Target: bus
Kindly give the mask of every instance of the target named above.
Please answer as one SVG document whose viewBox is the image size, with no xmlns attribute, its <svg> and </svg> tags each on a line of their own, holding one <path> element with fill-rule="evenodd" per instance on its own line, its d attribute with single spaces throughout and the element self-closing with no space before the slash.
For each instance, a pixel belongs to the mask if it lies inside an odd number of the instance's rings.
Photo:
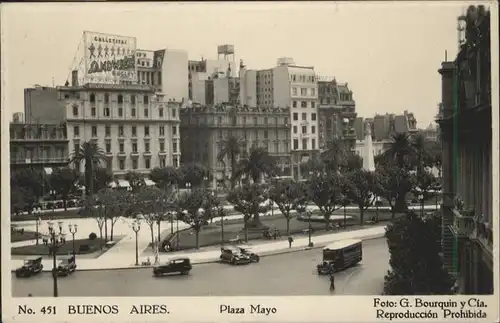
<svg viewBox="0 0 500 323">
<path fill-rule="evenodd" d="M 342 270 L 355 265 L 362 260 L 362 241 L 357 239 L 348 239 L 344 240 L 340 240 L 328 245 L 323 248 L 323 262 L 332 262 L 336 270 Z"/>
</svg>

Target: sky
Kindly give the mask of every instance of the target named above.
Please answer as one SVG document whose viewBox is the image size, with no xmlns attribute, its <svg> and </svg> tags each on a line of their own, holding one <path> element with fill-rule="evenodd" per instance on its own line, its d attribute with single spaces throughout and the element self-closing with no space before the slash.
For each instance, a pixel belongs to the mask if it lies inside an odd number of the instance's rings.
<svg viewBox="0 0 500 323">
<path fill-rule="evenodd" d="M 420 2 L 343 3 L 339 2 L 291 3 L 287 2 L 265 3 L 22 3 L 2 4 L 1 18 L 2 32 L 2 69 L 3 105 L 7 116 L 24 110 L 23 89 L 38 84 L 47 86 L 64 84 L 68 77 L 84 30 L 137 37 L 138 49 L 182 49 L 187 51 L 190 59 L 217 59 L 217 45 L 234 44 L 237 63 L 242 58 L 248 69 L 263 69 L 275 66 L 278 57 L 292 57 L 297 65 L 314 66 L 318 75 L 334 77 L 340 82 L 347 82 L 353 94 L 359 116 L 371 117 L 376 114 L 414 112 L 418 128 L 425 128 L 434 120 L 441 97 L 441 82 L 438 70 L 447 53 L 448 59 L 453 60 L 458 50 L 457 17 L 466 11 L 468 2 Z"/>
</svg>

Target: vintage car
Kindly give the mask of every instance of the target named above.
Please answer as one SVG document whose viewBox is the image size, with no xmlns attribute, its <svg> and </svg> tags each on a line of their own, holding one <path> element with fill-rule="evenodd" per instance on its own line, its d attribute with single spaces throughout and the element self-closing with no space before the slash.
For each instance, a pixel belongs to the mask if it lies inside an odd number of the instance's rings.
<svg viewBox="0 0 500 323">
<path fill-rule="evenodd" d="M 250 246 L 245 245 L 241 245 L 236 247 L 241 251 L 241 253 L 248 256 L 252 262 L 259 262 L 260 260 L 260 259 L 259 255 L 258 255 L 252 251 Z"/>
<path fill-rule="evenodd" d="M 332 261 L 323 261 L 317 265 L 317 273 L 320 275 L 328 275 L 335 272 L 334 262 Z"/>
<path fill-rule="evenodd" d="M 42 257 L 40 256 L 34 256 L 26 258 L 25 259 L 22 267 L 16 269 L 15 273 L 17 278 L 18 277 L 29 277 L 35 274 L 42 272 L 43 268 L 42 261 Z"/>
<path fill-rule="evenodd" d="M 247 264 L 251 262 L 253 262 L 252 261 L 249 255 L 242 253 L 241 249 L 237 247 L 231 246 L 226 246 L 221 248 L 221 254 L 220 258 L 221 262 L 226 262 L 233 265 L 243 264 Z"/>
<path fill-rule="evenodd" d="M 66 276 L 70 274 L 76 270 L 76 263 L 74 255 L 69 255 L 71 256 L 63 256 L 59 258 L 59 261 L 57 267 L 57 274 L 60 276 Z"/>
<path fill-rule="evenodd" d="M 186 275 L 191 271 L 192 267 L 191 263 L 189 258 L 184 257 L 182 258 L 174 258 L 163 264 L 158 265 L 153 267 L 153 274 L 156 278 L 162 276 L 166 274 L 175 273 L 179 273 L 182 275 Z"/>
</svg>

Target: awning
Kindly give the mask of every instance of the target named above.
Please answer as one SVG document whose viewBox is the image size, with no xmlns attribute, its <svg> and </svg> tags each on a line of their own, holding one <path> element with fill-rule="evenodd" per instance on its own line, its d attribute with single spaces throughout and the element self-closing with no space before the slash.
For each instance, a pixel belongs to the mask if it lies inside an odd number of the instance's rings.
<svg viewBox="0 0 500 323">
<path fill-rule="evenodd" d="M 116 188 L 117 186 L 116 182 L 113 181 L 109 183 L 108 186 L 108 187 L 112 188 Z"/>
<path fill-rule="evenodd" d="M 155 182 L 147 178 L 145 178 L 144 181 L 145 185 L 148 186 L 155 186 L 156 184 Z"/>
<path fill-rule="evenodd" d="M 130 187 L 130 183 L 128 181 L 121 179 L 119 179 L 118 182 L 118 186 L 122 188 L 126 188 Z"/>
<path fill-rule="evenodd" d="M 53 171 L 52 168 L 44 168 L 44 170 L 47 175 L 51 175 Z"/>
</svg>

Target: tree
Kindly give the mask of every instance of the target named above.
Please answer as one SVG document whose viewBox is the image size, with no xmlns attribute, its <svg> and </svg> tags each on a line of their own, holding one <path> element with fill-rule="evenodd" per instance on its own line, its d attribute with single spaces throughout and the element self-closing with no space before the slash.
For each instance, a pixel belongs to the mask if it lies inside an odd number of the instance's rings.
<svg viewBox="0 0 500 323">
<path fill-rule="evenodd" d="M 228 194 L 227 199 L 234 206 L 234 210 L 243 214 L 245 241 L 248 241 L 248 226 L 250 219 L 254 218 L 253 225 L 256 226 L 260 226 L 259 212 L 266 212 L 269 208 L 268 204 L 262 205 L 266 200 L 266 191 L 262 184 L 254 183 L 251 184 L 247 184 L 232 191 Z"/>
<path fill-rule="evenodd" d="M 269 196 L 271 200 L 277 205 L 280 211 L 285 218 L 287 222 L 287 235 L 290 235 L 290 222 L 292 215 L 291 211 L 296 210 L 302 206 L 307 199 L 307 193 L 304 189 L 300 183 L 296 183 L 293 181 L 289 180 L 287 181 L 280 181 L 275 184 L 270 190 Z"/>
<path fill-rule="evenodd" d="M 231 167 L 231 176 L 230 181 L 231 185 L 231 189 L 234 189 L 236 180 L 237 166 L 237 158 L 242 154 L 243 141 L 242 139 L 234 136 L 230 136 L 227 140 L 223 141 L 221 149 L 217 157 L 218 161 L 222 162 L 225 166 L 225 158 L 229 159 Z"/>
<path fill-rule="evenodd" d="M 363 225 L 364 223 L 364 213 L 367 208 L 373 205 L 376 197 L 373 193 L 375 189 L 375 184 L 376 176 L 372 172 L 360 169 L 359 170 L 355 170 L 347 174 L 347 179 L 346 183 L 347 187 L 346 193 L 347 193 L 349 199 L 358 206 L 360 213 L 360 224 Z"/>
<path fill-rule="evenodd" d="M 99 230 L 101 241 L 103 238 L 103 228 L 106 221 L 106 216 L 104 207 L 100 200 L 98 194 L 87 196 L 84 203 L 84 207 L 81 211 L 85 216 L 94 218 L 96 220 Z"/>
<path fill-rule="evenodd" d="M 316 175 L 317 176 L 323 174 L 325 171 L 325 163 L 319 158 L 311 158 L 306 162 L 301 164 L 301 173 L 308 177 Z"/>
<path fill-rule="evenodd" d="M 436 192 L 432 193 L 431 192 L 431 191 L 436 189 L 437 185 L 436 184 L 437 181 L 435 177 L 430 173 L 425 170 L 415 176 L 415 182 L 416 186 L 414 190 L 415 195 L 419 195 L 421 194 L 423 198 L 423 202 L 428 200 L 436 194 Z"/>
<path fill-rule="evenodd" d="M 394 218 L 396 212 L 404 212 L 408 209 L 406 201 L 406 194 L 411 191 L 414 186 L 414 180 L 413 176 L 409 174 L 407 170 L 398 167 L 390 166 L 386 167 L 379 167 L 376 171 L 377 180 L 374 189 L 376 195 L 385 197 L 389 203 L 391 208 L 392 216 Z"/>
<path fill-rule="evenodd" d="M 110 184 L 113 180 L 113 175 L 109 169 L 101 167 L 97 167 L 95 168 L 94 169 L 94 174 L 93 178 L 94 192 L 98 192 L 98 191 L 103 189 L 108 188 L 109 182 Z"/>
<path fill-rule="evenodd" d="M 325 223 L 327 230 L 330 226 L 330 218 L 333 213 L 343 205 L 341 205 L 343 188 L 345 185 L 345 181 L 341 174 L 329 172 L 322 176 L 313 176 L 309 183 L 308 192 L 309 198 L 320 210 L 325 220 Z"/>
<path fill-rule="evenodd" d="M 11 189 L 13 190 L 18 189 L 19 193 L 26 194 L 23 199 L 23 203 L 22 203 L 28 212 L 31 212 L 42 196 L 47 193 L 48 183 L 46 175 L 43 169 L 38 169 L 29 167 L 27 168 L 21 169 L 11 172 Z"/>
<path fill-rule="evenodd" d="M 37 199 L 31 188 L 19 187 L 12 187 L 11 192 L 11 213 L 18 215 L 20 212 L 27 211 L 30 213 L 32 212 L 33 208 L 37 201 Z"/>
<path fill-rule="evenodd" d="M 327 143 L 326 149 L 322 152 L 320 157 L 324 164 L 327 171 L 334 172 L 338 171 L 344 166 L 347 159 L 347 151 L 346 146 L 344 141 L 340 139 L 333 139 Z"/>
<path fill-rule="evenodd" d="M 92 141 L 88 141 L 83 143 L 79 148 L 72 153 L 71 162 L 75 164 L 78 170 L 82 161 L 84 162 L 85 170 L 84 174 L 85 182 L 86 194 L 91 196 L 94 192 L 94 178 L 93 174 L 95 169 L 105 160 L 105 154 L 103 150 L 98 146 L 98 144 Z"/>
<path fill-rule="evenodd" d="M 79 175 L 77 171 L 68 167 L 63 168 L 58 168 L 54 169 L 52 173 L 49 177 L 49 183 L 51 188 L 56 191 L 56 193 L 62 197 L 64 205 L 64 209 L 67 210 L 67 202 L 69 198 L 70 194 L 74 193 L 79 179 Z"/>
<path fill-rule="evenodd" d="M 269 155 L 268 151 L 263 148 L 257 147 L 259 148 L 252 148 L 248 157 L 241 159 L 238 164 L 237 171 L 234 178 L 240 179 L 242 176 L 246 176 L 247 178 L 251 178 L 254 183 L 259 183 L 263 175 L 274 176 L 277 172 L 275 160 Z"/>
<path fill-rule="evenodd" d="M 416 168 L 417 171 L 417 175 L 425 171 L 425 167 L 428 166 L 432 167 L 435 164 L 429 151 L 429 143 L 422 134 L 417 134 L 412 137 L 411 143 L 414 156 L 413 157 L 413 164 Z"/>
<path fill-rule="evenodd" d="M 411 160 L 415 155 L 414 147 L 412 144 L 411 135 L 408 133 L 397 133 L 391 136 L 391 140 L 390 147 L 382 154 L 386 160 L 386 161 L 391 163 L 402 169 L 410 167 Z"/>
<path fill-rule="evenodd" d="M 414 213 L 407 213 L 405 217 L 396 220 L 387 226 L 385 234 L 390 254 L 390 263 L 391 269 L 385 277 L 384 294 L 389 295 L 442 295 L 449 294 L 454 281 L 444 268 L 440 254 L 442 252 L 441 245 L 441 218 L 437 215 L 426 218 L 421 218 Z"/>
<path fill-rule="evenodd" d="M 149 175 L 150 179 L 156 183 L 159 187 L 166 191 L 167 191 L 174 185 L 179 183 L 182 174 L 175 168 L 171 166 L 168 166 L 163 168 L 157 167 L 152 170 Z"/>
<path fill-rule="evenodd" d="M 199 247 L 199 233 L 201 229 L 204 225 L 208 223 L 209 217 L 211 214 L 211 212 L 205 212 L 202 206 L 206 206 L 206 201 L 208 192 L 204 189 L 196 188 L 188 192 L 181 195 L 178 201 L 180 208 L 186 210 L 187 214 L 184 215 L 183 221 L 188 224 L 195 231 L 196 246 L 197 250 Z"/>
<path fill-rule="evenodd" d="M 128 171 L 125 175 L 125 180 L 127 180 L 130 184 L 131 187 L 133 191 L 136 191 L 144 185 L 143 177 L 140 173 L 132 171 Z"/>
<path fill-rule="evenodd" d="M 208 178 L 209 174 L 208 169 L 202 165 L 195 163 L 191 163 L 183 165 L 179 168 L 179 172 L 181 175 L 182 181 L 185 183 L 190 183 L 194 188 L 199 187 L 203 184 L 205 178 Z"/>
<path fill-rule="evenodd" d="M 363 159 L 358 155 L 353 152 L 347 152 L 347 157 L 345 162 L 343 168 L 346 172 L 349 172 L 362 169 L 363 167 Z"/>
<path fill-rule="evenodd" d="M 110 240 L 113 241 L 114 231 L 114 227 L 119 218 L 127 216 L 133 204 L 132 203 L 133 199 L 130 192 L 122 190 L 115 190 L 107 188 L 98 192 L 98 196 L 105 211 L 105 221 L 110 221 Z M 107 232 L 107 225 L 105 225 L 106 231 Z"/>
</svg>

